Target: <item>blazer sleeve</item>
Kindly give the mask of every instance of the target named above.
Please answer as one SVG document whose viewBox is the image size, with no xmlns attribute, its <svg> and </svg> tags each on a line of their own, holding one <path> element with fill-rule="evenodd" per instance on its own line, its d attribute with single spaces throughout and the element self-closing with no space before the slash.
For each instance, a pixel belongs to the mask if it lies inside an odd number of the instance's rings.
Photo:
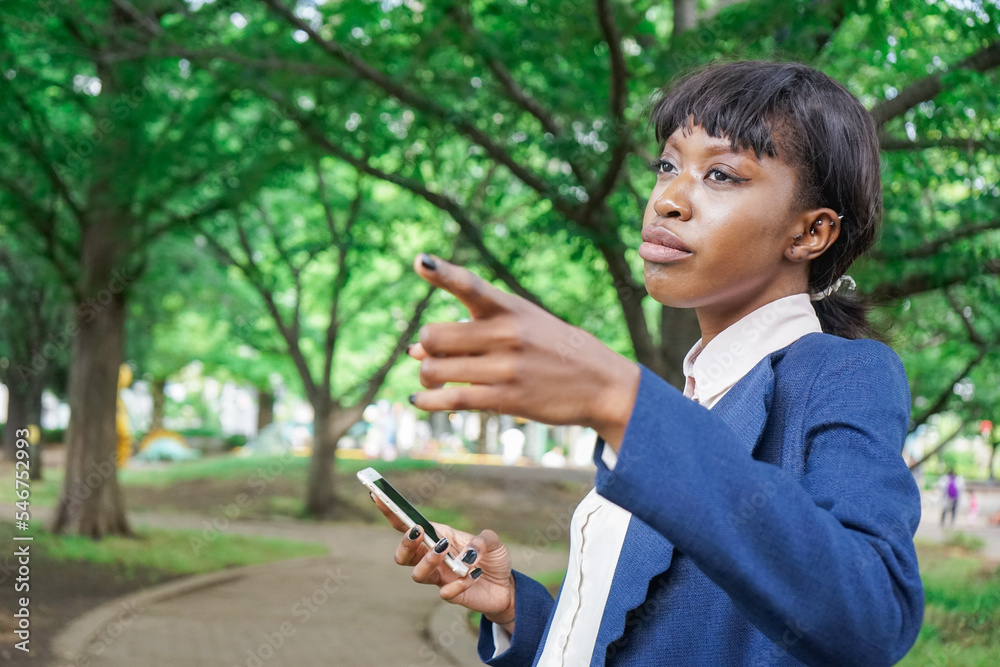
<svg viewBox="0 0 1000 667">
<path fill-rule="evenodd" d="M 923 594 L 912 538 L 920 517 L 920 494 L 900 454 L 909 421 L 909 391 L 901 363 L 891 349 L 867 340 L 858 353 L 809 359 L 810 374 L 817 374 L 811 385 L 803 383 L 803 423 L 786 425 L 785 438 L 802 438 L 806 459 L 802 476 L 797 478 L 773 464 L 755 460 L 733 430 L 715 414 L 689 400 L 649 370 L 643 367 L 637 398 L 613 471 L 601 461 L 602 440 L 595 455 L 598 493 L 630 511 L 669 540 L 723 590 L 754 626 L 794 657 L 809 664 L 889 665 L 899 660 L 914 643 L 923 616 Z"/>
<path fill-rule="evenodd" d="M 534 657 L 545 636 L 549 619 L 554 608 L 554 600 L 543 585 L 519 572 L 514 571 L 515 585 L 515 625 L 510 647 L 494 659 L 493 624 L 482 616 L 479 637 L 477 649 L 480 660 L 486 664 L 501 667 L 522 667 L 533 664 Z"/>
</svg>

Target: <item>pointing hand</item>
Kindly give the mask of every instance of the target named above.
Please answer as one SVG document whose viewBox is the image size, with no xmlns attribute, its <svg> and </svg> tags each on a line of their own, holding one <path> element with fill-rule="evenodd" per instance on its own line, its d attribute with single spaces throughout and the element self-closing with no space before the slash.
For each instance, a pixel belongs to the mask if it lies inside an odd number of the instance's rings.
<svg viewBox="0 0 1000 667">
<path fill-rule="evenodd" d="M 529 301 L 496 288 L 468 270 L 433 256 L 419 255 L 413 264 L 420 277 L 455 296 L 468 308 L 472 319 L 467 322 L 426 324 L 420 331 L 419 343 L 411 347 L 408 354 L 421 361 L 420 382 L 427 390 L 414 395 L 413 404 L 422 410 L 491 410 L 551 424 L 578 424 L 594 428 L 615 450 L 619 446 L 634 403 L 640 375 L 637 365 L 614 352 L 590 334 L 559 319 Z"/>
</svg>

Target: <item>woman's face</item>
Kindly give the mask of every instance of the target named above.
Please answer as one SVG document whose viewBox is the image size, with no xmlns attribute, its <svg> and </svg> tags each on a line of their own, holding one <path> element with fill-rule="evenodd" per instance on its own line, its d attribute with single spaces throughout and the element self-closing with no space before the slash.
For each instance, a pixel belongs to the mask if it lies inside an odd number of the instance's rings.
<svg viewBox="0 0 1000 667">
<path fill-rule="evenodd" d="M 671 307 L 696 308 L 705 334 L 706 317 L 724 328 L 761 306 L 783 296 L 803 292 L 807 285 L 807 263 L 789 261 L 785 253 L 801 229 L 804 212 L 792 210 L 796 195 L 796 175 L 793 168 L 778 158 L 756 157 L 752 150 L 734 152 L 728 139 L 711 137 L 699 125 L 686 129 L 679 129 L 670 136 L 658 161 L 657 181 L 645 210 L 639 255 L 645 260 L 645 286 L 654 299 Z"/>
</svg>

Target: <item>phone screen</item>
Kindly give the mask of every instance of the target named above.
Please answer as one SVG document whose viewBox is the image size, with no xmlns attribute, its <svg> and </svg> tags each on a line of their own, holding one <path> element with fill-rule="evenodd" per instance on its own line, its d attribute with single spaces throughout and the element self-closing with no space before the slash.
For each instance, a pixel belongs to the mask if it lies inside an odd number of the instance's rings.
<svg viewBox="0 0 1000 667">
<path fill-rule="evenodd" d="M 423 527 L 425 534 L 431 538 L 435 543 L 439 541 L 437 534 L 430 522 L 422 515 L 393 487 L 383 478 L 379 477 L 371 481 L 392 500 L 413 522 Z"/>
</svg>

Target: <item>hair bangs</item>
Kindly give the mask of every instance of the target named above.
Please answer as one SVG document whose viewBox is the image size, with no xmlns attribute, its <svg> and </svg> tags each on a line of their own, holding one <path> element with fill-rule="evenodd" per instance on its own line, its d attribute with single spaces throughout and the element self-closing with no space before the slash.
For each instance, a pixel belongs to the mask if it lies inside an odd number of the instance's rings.
<svg viewBox="0 0 1000 667">
<path fill-rule="evenodd" d="M 775 71 L 761 72 L 760 63 L 752 61 L 728 65 L 724 67 L 710 66 L 686 77 L 673 89 L 662 92 L 660 99 L 654 103 L 649 122 L 654 128 L 657 141 L 661 144 L 678 129 L 686 130 L 699 125 L 711 136 L 730 140 L 734 150 L 753 150 L 758 159 L 762 156 L 776 157 L 779 153 L 775 133 L 787 119 L 789 90 L 794 84 L 794 73 L 790 72 L 775 77 Z"/>
</svg>

